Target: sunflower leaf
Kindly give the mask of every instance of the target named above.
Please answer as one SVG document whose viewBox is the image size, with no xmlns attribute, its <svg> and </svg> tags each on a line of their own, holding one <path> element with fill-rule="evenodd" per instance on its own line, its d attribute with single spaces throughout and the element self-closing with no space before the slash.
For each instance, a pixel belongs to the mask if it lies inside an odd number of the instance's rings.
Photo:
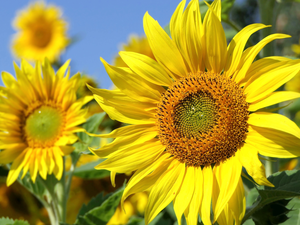
<svg viewBox="0 0 300 225">
<path fill-rule="evenodd" d="M 259 187 L 257 190 L 259 194 L 258 198 L 256 200 L 253 205 L 247 208 L 246 214 L 243 220 L 243 222 L 250 218 L 257 220 L 257 217 L 261 217 L 259 220 L 264 221 L 263 215 L 264 217 L 267 213 L 266 211 L 270 210 L 273 208 L 279 208 L 282 214 L 285 214 L 289 211 L 285 211 L 283 207 L 277 206 L 283 203 L 281 200 L 295 197 L 300 195 L 300 171 L 293 170 L 295 171 L 289 171 L 279 172 L 272 175 L 267 179 L 276 186 L 274 187 Z M 285 222 L 283 216 L 278 219 L 277 217 L 278 221 Z M 278 211 L 276 214 L 279 215 Z"/>
<path fill-rule="evenodd" d="M 0 225 L 28 225 L 30 224 L 26 221 L 22 220 L 14 220 L 9 218 L 5 218 L 4 217 L 0 218 Z"/>
<path fill-rule="evenodd" d="M 75 223 L 75 225 L 102 225 L 107 224 L 107 223 L 113 215 L 114 214 L 117 207 L 118 206 L 125 187 L 125 185 L 123 185 L 123 187 L 116 191 L 114 194 L 110 195 L 106 198 L 106 195 L 103 199 L 103 194 L 102 197 L 102 201 L 97 202 L 97 198 L 90 203 L 83 209 L 82 210 Z M 98 203 L 96 207 L 92 207 L 96 204 L 94 203 Z M 101 199 L 100 195 L 98 198 Z M 85 211 L 90 210 L 87 212 Z"/>
<path fill-rule="evenodd" d="M 82 127 L 88 132 L 91 133 L 96 133 L 98 129 L 99 126 L 103 120 L 106 114 L 107 113 L 101 112 L 103 113 L 98 113 L 93 115 L 84 123 Z M 90 136 L 85 133 L 81 132 L 77 134 L 79 135 L 78 136 L 81 141 L 83 145 L 85 145 L 89 146 L 93 139 L 94 138 Z M 82 146 L 80 147 L 84 147 L 86 146 Z M 85 148 L 84 150 L 86 150 Z"/>
<path fill-rule="evenodd" d="M 73 175 L 84 179 L 98 179 L 106 177 L 110 175 L 110 172 L 106 170 L 96 170 L 94 167 L 96 166 L 104 160 L 102 159 L 89 163 L 85 164 L 75 169 Z"/>
</svg>

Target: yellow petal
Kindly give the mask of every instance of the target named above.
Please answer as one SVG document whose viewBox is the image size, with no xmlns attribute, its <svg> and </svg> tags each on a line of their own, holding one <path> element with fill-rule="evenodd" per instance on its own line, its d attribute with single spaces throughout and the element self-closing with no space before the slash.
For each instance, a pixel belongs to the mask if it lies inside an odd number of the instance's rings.
<svg viewBox="0 0 300 225">
<path fill-rule="evenodd" d="M 219 20 L 220 22 L 221 20 L 221 0 L 214 0 L 212 4 L 211 3 L 211 8 L 212 8 L 215 14 Z"/>
<path fill-rule="evenodd" d="M 279 56 L 273 56 L 271 57 L 266 57 L 258 60 L 252 63 L 247 72 L 245 76 L 240 82 L 240 86 L 245 86 L 245 85 L 250 79 L 253 80 L 257 79 L 257 78 L 270 70 L 274 68 L 277 68 L 279 64 L 275 64 L 277 63 L 285 61 L 286 62 L 291 60 L 287 58 Z M 249 47 L 247 50 L 250 49 Z"/>
<path fill-rule="evenodd" d="M 157 85 L 166 86 L 170 86 L 173 82 L 172 80 L 166 72 L 156 61 L 149 57 L 144 55 L 133 52 L 120 52 L 119 54 L 123 60 L 130 68 L 133 71 L 137 74 L 144 79 Z"/>
<path fill-rule="evenodd" d="M 28 159 L 29 155 L 25 153 L 27 153 L 28 152 L 24 150 L 13 162 L 9 171 L 6 184 L 9 186 L 16 181 L 21 171 L 25 164 Z"/>
<path fill-rule="evenodd" d="M 246 93 L 246 101 L 251 103 L 264 98 L 270 94 L 285 83 L 294 77 L 299 72 L 300 60 L 292 60 L 292 61 L 276 63 L 278 64 L 278 66 L 262 74 L 257 79 L 253 80 L 250 79 L 245 85 L 244 90 L 245 95 Z"/>
<path fill-rule="evenodd" d="M 111 171 L 110 176 L 111 182 L 113 187 L 116 187 L 115 179 L 116 175 L 116 172 Z"/>
<path fill-rule="evenodd" d="M 166 207 L 175 197 L 181 185 L 185 170 L 185 164 L 180 163 L 176 160 L 174 160 L 169 167 L 167 171 L 164 172 L 154 185 L 150 193 L 148 202 L 145 211 L 145 225 L 149 224 L 157 215 L 160 211 Z"/>
<path fill-rule="evenodd" d="M 209 9 L 206 14 L 204 19 L 203 26 L 204 24 L 205 48 L 205 55 L 204 59 L 207 70 L 215 73 L 219 73 L 224 69 L 227 56 L 227 43 L 224 31 L 222 25 L 220 21 L 211 7 L 209 7 Z"/>
<path fill-rule="evenodd" d="M 246 209 L 246 200 L 244 192 L 244 188 L 243 183 L 241 177 L 240 178 L 237 187 L 229 201 L 228 204 L 229 207 L 232 212 L 233 216 L 235 220 L 235 225 L 240 225 L 244 216 Z M 230 216 L 232 215 L 227 215 Z"/>
<path fill-rule="evenodd" d="M 107 159 L 99 165 L 94 168 L 97 169 L 104 169 L 120 173 L 132 172 L 144 166 L 142 165 L 148 164 L 156 160 L 159 156 L 165 149 L 165 146 L 162 145 L 160 141 L 150 140 L 150 141 L 137 145 L 130 146 L 127 148 L 118 151 L 113 154 L 109 155 Z"/>
<path fill-rule="evenodd" d="M 187 209 L 185 213 L 185 217 L 187 222 L 187 224 L 197 224 L 198 220 L 198 213 L 199 213 L 202 201 L 203 193 L 203 185 L 205 185 L 203 182 L 203 176 L 201 167 L 197 168 L 192 168 L 196 171 L 194 171 L 195 175 L 194 180 L 194 189 L 193 198 L 192 198 L 188 208 Z"/>
<path fill-rule="evenodd" d="M 103 59 L 101 57 L 101 61 L 114 84 L 123 92 L 130 97 L 134 99 L 142 102 L 146 102 L 157 103 L 160 99 L 161 93 L 165 91 L 163 87 L 159 86 L 147 81 L 143 77 L 136 74 L 130 69 L 125 67 L 123 68 L 110 65 Z M 136 60 L 134 63 L 137 64 Z"/>
<path fill-rule="evenodd" d="M 234 73 L 238 66 L 243 52 L 246 44 L 250 36 L 257 31 L 264 28 L 269 27 L 263 24 L 251 24 L 242 29 L 239 33 L 235 35 L 233 39 L 231 41 L 228 47 L 228 53 L 224 72 L 227 76 L 231 76 Z"/>
<path fill-rule="evenodd" d="M 121 122 L 131 124 L 144 124 L 155 123 L 154 114 L 155 110 L 151 113 L 145 110 L 155 108 L 156 105 L 149 103 L 145 103 L 139 102 L 127 96 L 123 93 L 118 90 L 108 91 L 109 90 L 94 89 L 90 87 L 90 89 L 94 94 L 95 99 L 104 111 L 109 115 L 111 119 L 120 121 Z"/>
<path fill-rule="evenodd" d="M 157 137 L 157 132 L 154 128 L 154 126 L 140 125 L 131 125 L 125 127 L 114 130 L 111 134 L 112 136 L 107 135 L 106 137 L 115 137 L 115 134 L 120 134 L 113 142 L 109 143 L 98 149 L 90 149 L 93 153 L 102 158 L 108 157 L 111 154 L 118 154 L 118 151 L 129 147 L 144 143 L 148 141 L 153 139 L 156 135 Z"/>
<path fill-rule="evenodd" d="M 300 143 L 298 138 L 288 133 L 273 129 L 254 126 L 250 125 L 248 129 L 247 137 L 246 142 L 257 148 L 259 153 L 260 154 L 271 157 L 284 158 L 292 158 L 300 156 Z"/>
<path fill-rule="evenodd" d="M 254 103 L 251 103 L 249 106 L 249 111 L 256 111 L 256 110 L 282 102 L 292 100 L 298 98 L 300 98 L 300 93 L 296 92 L 286 91 L 278 91 L 280 92 L 275 92 L 269 95 L 269 96 L 262 100 Z"/>
<path fill-rule="evenodd" d="M 186 172 L 179 191 L 178 192 L 173 202 L 174 208 L 175 213 L 177 218 L 178 224 L 181 225 L 181 219 L 183 214 L 189 205 L 194 193 L 195 180 L 195 171 L 193 167 L 186 167 Z"/>
<path fill-rule="evenodd" d="M 22 152 L 26 147 L 27 146 L 23 144 L 18 146 L 17 146 L 13 148 L 9 148 L 1 151 L 0 154 L 0 164 L 7 164 L 15 160 Z"/>
<path fill-rule="evenodd" d="M 220 191 L 215 207 L 214 216 L 214 221 L 216 220 L 228 202 L 236 188 L 241 174 L 242 166 L 238 160 L 235 156 L 233 156 L 218 166 L 214 166 L 214 173 L 219 185 Z"/>
<path fill-rule="evenodd" d="M 286 117 L 280 114 L 275 113 L 261 112 L 257 112 L 249 115 L 248 123 L 255 126 L 260 127 L 262 127 L 276 130 L 288 133 L 295 136 L 295 137 L 300 138 L 300 130 L 298 126 L 292 121 Z"/>
<path fill-rule="evenodd" d="M 157 21 L 156 21 L 147 13 L 146 13 L 143 21 L 145 33 L 147 37 L 150 46 L 156 59 L 165 69 L 171 77 L 176 78 L 184 76 L 188 73 L 181 55 L 174 42 L 166 33 L 160 26 Z"/>
<path fill-rule="evenodd" d="M 246 170 L 250 176 L 254 179 L 256 183 L 260 185 L 264 185 L 273 187 L 274 185 L 268 181 L 266 177 L 264 165 L 261 163 L 258 157 L 258 150 L 253 146 L 247 143 L 245 143 L 243 147 L 239 150 L 238 155 L 240 161 L 242 165 Z"/>
<path fill-rule="evenodd" d="M 257 55 L 265 45 L 272 41 L 276 39 L 281 39 L 290 37 L 289 35 L 279 34 L 273 34 L 266 37 L 257 44 L 256 45 L 245 50 L 240 61 L 239 65 L 237 69 L 237 73 L 235 74 L 234 79 L 237 83 L 241 81 L 245 76 L 247 72 L 253 61 Z"/>
<path fill-rule="evenodd" d="M 137 170 L 130 179 L 124 191 L 121 202 L 122 204 L 127 198 L 127 197 L 135 193 L 142 192 L 146 190 L 150 187 L 153 186 L 160 176 L 166 171 L 173 159 L 169 159 L 170 155 L 170 154 L 167 153 L 162 155 L 155 161 L 150 165 L 146 165 L 146 166 Z"/>
<path fill-rule="evenodd" d="M 61 154 L 61 150 L 57 147 L 53 147 L 52 150 L 53 148 L 53 153 L 55 164 L 55 166 L 53 172 L 56 178 L 59 180 L 61 179 L 63 172 L 63 167 L 64 169 L 63 162 L 63 158 Z"/>
<path fill-rule="evenodd" d="M 48 167 L 45 160 L 46 154 L 46 152 L 42 150 L 40 153 L 38 158 L 37 159 L 39 164 L 38 168 L 40 176 L 45 180 L 46 180 L 48 171 Z"/>
<path fill-rule="evenodd" d="M 211 225 L 211 221 L 210 217 L 211 213 L 211 203 L 212 199 L 213 183 L 213 174 L 211 166 L 208 166 L 203 168 L 203 196 L 200 214 L 202 220 L 205 225 Z"/>
</svg>

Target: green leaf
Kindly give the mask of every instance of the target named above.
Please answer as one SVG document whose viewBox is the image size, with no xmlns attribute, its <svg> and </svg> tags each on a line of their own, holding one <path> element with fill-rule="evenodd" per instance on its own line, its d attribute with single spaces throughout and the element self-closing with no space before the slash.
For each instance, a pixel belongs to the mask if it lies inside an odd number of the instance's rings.
<svg viewBox="0 0 300 225">
<path fill-rule="evenodd" d="M 4 166 L 0 166 L 0 176 L 2 176 L 6 177 L 8 175 L 8 171 Z"/>
<path fill-rule="evenodd" d="M 85 179 L 98 179 L 109 176 L 110 174 L 110 172 L 106 170 L 98 170 L 94 168 L 96 166 L 102 162 L 103 160 L 104 159 L 100 159 L 100 160 L 85 164 L 75 169 L 73 175 Z"/>
<path fill-rule="evenodd" d="M 223 0 L 221 3 L 222 7 L 221 5 L 221 19 L 222 21 L 226 21 L 229 20 L 229 13 L 235 1 L 236 0 Z"/>
<path fill-rule="evenodd" d="M 104 196 L 104 194 L 102 191 L 101 193 L 96 196 L 97 197 L 92 198 L 88 204 L 87 205 L 83 204 L 77 216 L 77 219 L 79 216 L 83 216 L 89 211 L 96 207 L 100 206 L 106 199 L 112 195 L 112 193 L 108 194 Z"/>
<path fill-rule="evenodd" d="M 22 220 L 14 220 L 9 218 L 5 218 L 4 217 L 0 218 L 0 225 L 28 225 L 30 224 L 26 221 Z"/>
<path fill-rule="evenodd" d="M 21 178 L 21 174 L 20 177 L 19 175 L 18 182 L 22 185 L 28 190 L 35 195 L 40 196 L 38 197 L 42 197 L 46 194 L 46 190 L 45 187 L 42 182 L 40 177 L 38 176 L 35 182 L 36 183 L 33 183 L 29 174 L 27 173 L 23 179 L 19 179 Z M 47 178 L 49 177 L 48 175 Z"/>
<path fill-rule="evenodd" d="M 116 209 L 119 204 L 122 195 L 124 190 L 125 184 L 124 186 L 113 194 L 111 195 L 96 207 L 95 207 L 87 212 L 83 215 L 78 216 L 78 220 L 77 218 L 75 225 L 104 225 L 108 222 L 115 212 Z M 94 203 L 91 203 L 91 207 L 94 206 Z"/>
<path fill-rule="evenodd" d="M 268 176 L 268 180 L 276 186 L 274 188 L 270 187 L 259 187 L 258 190 L 259 196 L 256 201 L 251 207 L 247 208 L 245 218 L 244 216 L 243 222 L 250 218 L 255 213 L 263 207 L 268 204 L 284 199 L 300 196 L 300 171 L 292 170 L 294 171 L 289 171 L 279 172 L 274 174 L 269 177 Z"/>
<path fill-rule="evenodd" d="M 290 211 L 286 206 L 289 202 L 292 199 L 288 200 L 283 199 L 271 203 L 264 206 L 258 210 L 251 216 L 256 225 L 274 225 L 281 224 L 287 221 L 289 219 L 288 218 L 286 214 Z"/>
<path fill-rule="evenodd" d="M 0 225 L 4 225 L 13 224 L 14 222 L 14 220 L 9 218 L 5 218 L 3 217 L 1 218 L 0 219 Z"/>
<path fill-rule="evenodd" d="M 103 120 L 106 113 L 104 112 L 100 113 L 98 113 L 91 116 L 83 125 L 83 127 L 87 132 L 92 133 L 96 133 L 98 129 L 99 126 Z M 82 132 L 81 131 L 78 135 L 80 139 L 83 143 L 89 144 L 93 138 L 88 135 Z"/>
<path fill-rule="evenodd" d="M 221 3 L 221 20 L 224 21 L 228 21 L 229 19 L 229 13 L 235 1 L 236 0 L 222 0 Z M 204 1 L 200 1 L 199 3 L 201 15 L 203 19 L 206 12 L 208 9 L 208 7 Z M 212 4 L 213 1 L 206 1 L 207 3 Z"/>
<path fill-rule="evenodd" d="M 288 203 L 287 208 L 292 210 L 288 213 L 289 220 L 285 221 L 287 222 L 282 223 L 282 225 L 291 225 L 291 224 L 295 225 L 299 225 L 300 223 L 300 199 L 298 198 L 294 198 Z"/>
</svg>

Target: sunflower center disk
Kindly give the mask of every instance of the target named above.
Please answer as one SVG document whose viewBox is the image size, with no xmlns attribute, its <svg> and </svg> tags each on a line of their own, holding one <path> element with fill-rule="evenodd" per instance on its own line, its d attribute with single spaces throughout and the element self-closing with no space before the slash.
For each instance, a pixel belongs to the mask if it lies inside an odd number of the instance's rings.
<svg viewBox="0 0 300 225">
<path fill-rule="evenodd" d="M 32 25 L 31 30 L 32 28 L 32 34 L 31 41 L 33 45 L 39 48 L 43 48 L 47 46 L 49 43 L 51 39 L 51 26 L 45 21 L 42 20 L 37 23 Z"/>
<path fill-rule="evenodd" d="M 194 75 L 190 75 L 174 82 L 162 96 L 157 111 L 157 122 L 159 137 L 162 144 L 166 146 L 166 150 L 181 162 L 187 165 L 196 167 L 217 164 L 224 161 L 234 155 L 237 150 L 242 146 L 246 138 L 246 134 L 248 129 L 248 118 L 249 114 L 248 107 L 245 96 L 242 89 L 232 80 L 222 75 L 210 73 L 204 73 L 200 72 Z"/>
<path fill-rule="evenodd" d="M 175 106 L 175 110 L 174 122 L 177 129 L 181 136 L 188 138 L 195 137 L 200 137 L 203 132 L 207 132 L 211 128 L 212 128 L 215 123 L 217 116 L 217 109 L 211 96 L 207 93 L 200 92 L 198 93 L 193 93 L 178 102 L 179 103 Z"/>
<path fill-rule="evenodd" d="M 62 113 L 58 109 L 47 106 L 42 106 L 36 109 L 30 114 L 26 120 L 25 128 L 25 135 L 27 139 L 28 144 L 32 147 L 39 147 L 53 145 L 55 141 L 59 138 L 62 132 L 64 125 L 64 117 Z"/>
</svg>

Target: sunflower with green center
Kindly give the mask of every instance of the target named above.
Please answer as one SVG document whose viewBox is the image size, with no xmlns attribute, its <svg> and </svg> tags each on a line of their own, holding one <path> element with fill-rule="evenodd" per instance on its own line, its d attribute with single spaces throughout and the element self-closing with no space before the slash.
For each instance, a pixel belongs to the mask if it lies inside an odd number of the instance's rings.
<svg viewBox="0 0 300 225">
<path fill-rule="evenodd" d="M 42 60 L 46 57 L 52 62 L 58 59 L 60 55 L 66 48 L 70 41 L 66 34 L 67 28 L 67 24 L 65 20 L 61 18 L 61 12 L 59 8 L 55 6 L 46 6 L 44 2 L 36 2 L 29 5 L 29 7 L 19 12 L 13 23 L 14 28 L 19 32 L 14 37 L 12 43 L 12 50 L 15 56 L 29 60 L 35 61 L 38 60 Z"/>
<path fill-rule="evenodd" d="M 299 93 L 275 90 L 299 73 L 300 62 L 281 57 L 269 57 L 253 61 L 262 48 L 272 40 L 290 37 L 283 34 L 273 34 L 265 38 L 254 46 L 244 50 L 247 41 L 253 33 L 268 26 L 261 24 L 252 24 L 241 30 L 232 40 L 228 47 L 221 21 L 221 0 L 212 2 L 202 22 L 198 0 L 192 0 L 185 9 L 185 1 L 181 2 L 172 16 L 170 23 L 171 38 L 147 12 L 144 17 L 144 30 L 156 60 L 141 54 L 130 52 L 120 52 L 120 56 L 129 67 L 114 67 L 102 60 L 107 71 L 118 90 L 106 90 L 90 88 L 101 107 L 111 118 L 130 125 L 116 129 L 103 137 L 115 138 L 115 140 L 99 149 L 91 149 L 97 156 L 107 159 L 95 168 L 111 170 L 112 183 L 116 173 L 124 173 L 135 171 L 124 190 L 122 201 L 132 194 L 144 191 L 149 191 L 149 198 L 145 211 L 145 223 L 148 224 L 172 201 L 179 225 L 183 214 L 188 224 L 197 224 L 199 214 L 204 225 L 208 225 L 216 221 L 220 224 L 240 224 L 245 212 L 245 197 L 241 175 L 243 166 L 258 185 L 274 186 L 266 179 L 264 167 L 257 154 L 272 157 L 290 158 L 300 156 L 300 130 L 295 123 L 280 114 L 265 112 L 262 109 L 268 106 L 300 97 Z M 211 221 L 211 208 L 214 213 Z"/>
<path fill-rule="evenodd" d="M 55 73 L 49 62 L 45 60 L 42 65 L 38 62 L 34 68 L 27 61 L 22 61 L 20 69 L 15 63 L 14 66 L 17 80 L 10 74 L 6 72 L 1 73 L 3 82 L 6 87 L 0 87 L 0 107 L 1 111 L 0 136 L 0 164 L 5 164 L 12 163 L 7 179 L 7 186 L 11 185 L 18 177 L 22 169 L 23 170 L 22 179 L 29 170 L 32 181 L 35 181 L 38 173 L 45 180 L 47 175 L 53 173 L 58 180 L 61 178 L 63 171 L 63 156 L 72 152 L 74 148 L 70 145 L 77 141 L 78 137 L 74 133 L 84 130 L 78 126 L 86 121 L 87 110 L 81 107 L 94 98 L 90 95 L 80 99 L 75 98 L 80 79 L 80 74 L 76 74 L 69 79 L 70 73 L 69 60 Z"/>
</svg>

